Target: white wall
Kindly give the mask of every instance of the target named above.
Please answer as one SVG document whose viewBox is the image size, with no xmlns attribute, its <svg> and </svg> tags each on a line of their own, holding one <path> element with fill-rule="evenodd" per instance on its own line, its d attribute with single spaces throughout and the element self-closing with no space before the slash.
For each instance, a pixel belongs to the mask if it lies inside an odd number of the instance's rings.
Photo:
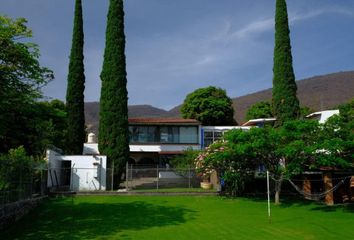
<svg viewBox="0 0 354 240">
<path fill-rule="evenodd" d="M 62 185 L 61 170 L 63 161 L 70 161 L 71 171 L 69 168 L 70 174 L 70 190 L 75 191 L 85 191 L 106 190 L 106 156 L 100 155 L 61 155 L 52 150 L 47 150 L 47 159 L 50 173 L 56 171 L 59 186 L 61 183 Z M 52 173 L 52 177 L 48 173 L 48 187 L 52 187 L 56 186 L 56 181 Z"/>
<path fill-rule="evenodd" d="M 167 144 L 165 145 L 130 145 L 130 152 L 181 152 L 190 148 L 197 150 L 200 150 L 201 148 L 202 147 L 198 144 L 194 145 L 188 144 L 181 144 L 175 145 L 171 144 Z"/>
<path fill-rule="evenodd" d="M 145 145 L 129 145 L 130 149 L 130 152 L 181 152 L 189 148 L 196 149 L 194 150 L 198 150 L 202 149 L 200 144 L 147 144 Z M 89 154 L 98 154 L 98 143 L 92 144 L 85 143 L 83 153 L 84 155 Z"/>
</svg>

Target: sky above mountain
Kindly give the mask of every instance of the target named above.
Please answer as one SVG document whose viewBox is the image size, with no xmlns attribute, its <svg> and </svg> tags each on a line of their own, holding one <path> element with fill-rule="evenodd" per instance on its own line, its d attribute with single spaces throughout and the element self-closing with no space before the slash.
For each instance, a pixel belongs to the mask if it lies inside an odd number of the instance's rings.
<svg viewBox="0 0 354 240">
<path fill-rule="evenodd" d="M 230 97 L 236 97 L 267 88 L 272 87 L 275 0 L 145 0 L 125 0 L 125 25 L 129 104 L 150 104 L 160 108 L 169 109 L 181 103 L 187 94 L 198 88 L 213 85 L 225 89 Z M 288 6 L 295 76 L 299 79 L 329 73 L 354 69 L 354 0 L 287 0 Z M 65 99 L 69 57 L 73 22 L 74 0 L 1 0 L 0 13 L 14 18 L 25 17 L 28 21 L 28 26 L 33 30 L 34 38 L 31 40 L 39 45 L 41 53 L 41 64 L 55 71 L 55 79 L 44 88 L 44 94 L 50 99 Z M 105 41 L 106 17 L 109 0 L 83 0 L 85 43 L 85 72 L 86 78 L 85 101 L 98 101 L 100 96 L 100 79 Z"/>
</svg>

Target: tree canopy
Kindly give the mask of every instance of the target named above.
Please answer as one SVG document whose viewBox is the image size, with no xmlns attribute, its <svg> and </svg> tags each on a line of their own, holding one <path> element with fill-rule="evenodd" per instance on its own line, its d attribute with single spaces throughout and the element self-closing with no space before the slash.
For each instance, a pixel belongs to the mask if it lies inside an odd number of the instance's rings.
<svg viewBox="0 0 354 240">
<path fill-rule="evenodd" d="M 248 109 L 246 113 L 246 120 L 262 118 L 270 118 L 274 117 L 274 112 L 273 107 L 271 103 L 266 101 L 262 101 L 256 103 L 250 107 Z M 313 112 L 315 111 L 306 106 L 301 106 L 300 109 L 300 115 L 299 115 L 301 119 L 305 118 L 308 115 Z"/>
<path fill-rule="evenodd" d="M 124 22 L 123 0 L 110 0 L 109 10 L 107 18 L 106 41 L 104 56 L 103 67 L 101 74 L 102 85 L 101 89 L 100 106 L 99 137 L 99 150 L 101 154 L 107 155 L 110 166 L 114 167 L 116 175 L 114 184 L 117 188 L 121 180 L 121 176 L 124 170 L 126 162 L 129 158 L 129 141 L 128 118 L 128 99 L 126 71 L 125 45 Z"/>
<path fill-rule="evenodd" d="M 212 86 L 207 87 L 198 89 L 191 93 L 187 95 L 181 108 L 181 111 L 183 118 L 190 118 L 195 119 L 199 121 L 204 125 L 214 126 L 227 125 L 235 125 L 236 123 L 233 117 L 234 111 L 232 104 L 232 100 L 228 97 L 225 90 Z"/>
<path fill-rule="evenodd" d="M 266 101 L 263 101 L 256 103 L 249 108 L 246 113 L 246 120 L 262 118 L 268 118 L 273 117 L 273 114 L 272 110 L 271 103 Z"/>
<path fill-rule="evenodd" d="M 5 16 L 0 16 L 0 109 L 1 113 L 0 118 L 0 152 L 6 152 L 10 149 L 23 145 L 28 147 L 31 143 L 28 134 L 29 129 L 33 130 L 39 127 L 37 123 L 33 119 L 35 110 L 36 102 L 41 96 L 41 87 L 54 78 L 53 73 L 47 68 L 41 66 L 39 62 L 39 50 L 36 44 L 26 41 L 33 36 L 31 30 L 26 27 L 27 21 L 23 18 L 16 19 L 14 20 Z M 37 150 L 26 148 L 32 152 L 37 152 Z"/>
<path fill-rule="evenodd" d="M 299 105 L 299 101 L 297 97 L 297 87 L 293 67 L 292 52 L 291 54 L 290 32 L 288 22 L 287 6 L 285 0 L 276 0 L 275 27 L 275 42 L 274 53 L 273 76 L 272 102 L 274 114 L 277 120 L 275 125 L 282 125 L 285 121 L 297 119 L 300 113 Z"/>
<path fill-rule="evenodd" d="M 82 7 L 81 0 L 76 0 L 72 42 L 72 46 L 70 56 L 67 91 L 66 96 L 67 111 L 68 115 L 67 146 L 66 152 L 69 154 L 82 154 L 84 144 L 86 135 L 85 132 L 84 98 L 85 81 L 84 68 L 84 54 L 83 56 L 84 38 L 83 26 Z"/>
<path fill-rule="evenodd" d="M 236 130 L 232 130 L 226 133 L 224 137 L 225 141 L 213 143 L 203 152 L 199 156 L 196 160 L 196 168 L 207 174 L 214 170 L 218 172 L 220 176 L 225 177 L 225 181 L 237 192 L 242 190 L 243 183 L 247 180 L 248 176 L 247 172 L 253 172 L 256 165 L 263 164 L 276 180 L 276 189 L 275 200 L 278 204 L 283 179 L 298 175 L 307 170 L 321 170 L 322 168 L 341 169 L 353 169 L 354 165 L 353 159 L 354 155 L 353 112 L 353 102 L 341 107 L 341 114 L 330 118 L 325 124 L 321 125 L 316 121 L 312 120 L 298 120 L 288 121 L 278 128 L 267 127 L 263 128 L 252 128 L 248 131 Z"/>
</svg>

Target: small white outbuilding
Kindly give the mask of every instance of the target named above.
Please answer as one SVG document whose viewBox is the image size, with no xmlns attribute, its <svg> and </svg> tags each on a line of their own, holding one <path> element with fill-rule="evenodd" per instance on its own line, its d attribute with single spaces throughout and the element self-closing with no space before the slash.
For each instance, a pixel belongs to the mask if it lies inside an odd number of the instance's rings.
<svg viewBox="0 0 354 240">
<path fill-rule="evenodd" d="M 48 162 L 48 177 L 47 186 L 52 189 L 76 191 L 93 191 L 106 190 L 106 167 L 107 157 L 103 155 L 61 155 L 58 151 L 47 149 L 46 158 Z"/>
</svg>

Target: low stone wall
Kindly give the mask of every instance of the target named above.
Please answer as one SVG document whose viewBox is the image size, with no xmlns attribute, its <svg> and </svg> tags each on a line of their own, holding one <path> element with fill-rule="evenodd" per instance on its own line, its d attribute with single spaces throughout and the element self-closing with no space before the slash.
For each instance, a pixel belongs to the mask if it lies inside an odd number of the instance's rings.
<svg viewBox="0 0 354 240">
<path fill-rule="evenodd" d="M 31 210 L 38 206 L 40 202 L 45 198 L 43 197 L 39 197 L 37 198 L 29 199 L 7 204 L 1 207 L 0 208 L 0 230 L 4 229 L 5 228 L 11 224 L 19 220 L 24 216 Z"/>
</svg>

